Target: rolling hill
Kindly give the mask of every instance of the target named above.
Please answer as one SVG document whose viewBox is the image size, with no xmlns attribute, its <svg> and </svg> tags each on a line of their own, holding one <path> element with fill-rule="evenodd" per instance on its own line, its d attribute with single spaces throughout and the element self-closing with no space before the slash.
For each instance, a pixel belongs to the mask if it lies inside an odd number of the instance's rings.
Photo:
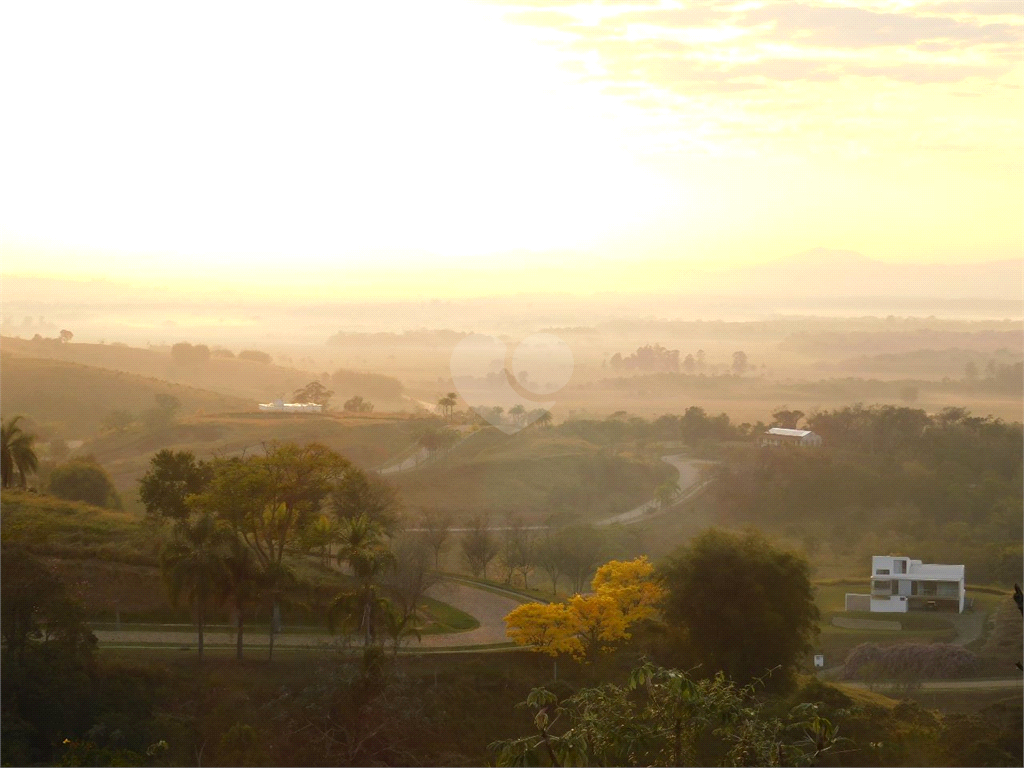
<svg viewBox="0 0 1024 768">
<path fill-rule="evenodd" d="M 4 350 L 0 355 L 0 404 L 5 418 L 22 413 L 38 426 L 42 436 L 69 439 L 84 438 L 100 431 L 104 419 L 112 410 L 125 410 L 137 415 L 155 406 L 155 394 L 169 394 L 181 401 L 181 414 L 246 410 L 254 408 L 252 401 L 154 378 L 74 362 L 13 354 Z"/>
</svg>

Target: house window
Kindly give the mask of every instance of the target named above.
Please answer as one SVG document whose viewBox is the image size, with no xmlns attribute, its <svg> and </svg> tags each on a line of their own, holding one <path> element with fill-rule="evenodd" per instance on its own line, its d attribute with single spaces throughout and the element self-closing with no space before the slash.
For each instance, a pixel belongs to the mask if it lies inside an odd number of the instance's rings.
<svg viewBox="0 0 1024 768">
<path fill-rule="evenodd" d="M 886 568 L 878 568 L 876 571 L 876 575 L 890 575 L 890 569 Z"/>
</svg>

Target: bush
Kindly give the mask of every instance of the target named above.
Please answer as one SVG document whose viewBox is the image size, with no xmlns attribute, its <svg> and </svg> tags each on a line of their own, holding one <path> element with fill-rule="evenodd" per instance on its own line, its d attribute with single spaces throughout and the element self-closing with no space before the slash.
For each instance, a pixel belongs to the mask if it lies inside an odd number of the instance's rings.
<svg viewBox="0 0 1024 768">
<path fill-rule="evenodd" d="M 975 673 L 978 667 L 978 658 L 974 653 L 960 646 L 941 643 L 928 644 L 910 643 L 886 646 L 870 643 L 864 643 L 854 648 L 847 657 L 844 670 L 844 679 L 853 679 L 865 673 L 885 677 L 898 677 L 913 675 L 927 679 L 961 677 Z"/>
<path fill-rule="evenodd" d="M 122 509 L 121 500 L 109 476 L 101 466 L 89 460 L 75 460 L 55 468 L 51 473 L 48 488 L 49 493 L 68 501 L 82 501 L 96 506 L 114 509 Z"/>
</svg>

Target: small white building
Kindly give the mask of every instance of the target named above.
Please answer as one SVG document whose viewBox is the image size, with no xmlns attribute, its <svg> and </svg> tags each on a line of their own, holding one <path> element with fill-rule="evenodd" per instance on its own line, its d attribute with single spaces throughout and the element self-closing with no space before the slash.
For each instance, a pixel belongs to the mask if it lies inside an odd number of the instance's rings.
<svg viewBox="0 0 1024 768">
<path fill-rule="evenodd" d="M 770 428 L 760 439 L 760 445 L 765 446 L 798 445 L 803 446 L 818 447 L 822 445 L 822 437 L 811 431 L 782 428 Z"/>
<path fill-rule="evenodd" d="M 872 561 L 871 590 L 870 595 L 846 594 L 846 610 L 868 610 L 872 612 L 890 612 L 901 613 L 910 610 L 937 610 L 963 612 L 965 601 L 965 570 L 963 565 L 928 564 L 902 556 L 873 556 Z"/>
<path fill-rule="evenodd" d="M 322 412 L 324 406 L 314 403 L 284 403 L 280 398 L 271 403 L 262 403 L 258 405 L 260 411 L 279 412 Z"/>
</svg>

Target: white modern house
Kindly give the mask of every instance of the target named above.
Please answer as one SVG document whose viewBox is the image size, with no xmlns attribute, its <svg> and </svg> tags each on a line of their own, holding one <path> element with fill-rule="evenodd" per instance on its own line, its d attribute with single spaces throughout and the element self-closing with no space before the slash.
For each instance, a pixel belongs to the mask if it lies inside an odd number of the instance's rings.
<svg viewBox="0 0 1024 768">
<path fill-rule="evenodd" d="M 279 412 L 322 412 L 324 406 L 314 403 L 284 403 L 280 398 L 270 403 L 260 403 L 258 406 L 260 411 Z"/>
<path fill-rule="evenodd" d="M 760 445 L 765 446 L 797 445 L 801 446 L 818 447 L 822 445 L 822 437 L 811 431 L 795 429 L 779 428 L 771 428 L 765 432 L 760 439 Z"/>
<path fill-rule="evenodd" d="M 965 601 L 965 570 L 963 565 L 931 564 L 901 556 L 872 556 L 871 591 L 869 595 L 846 593 L 846 610 L 897 613 L 902 613 L 911 610 L 935 610 L 963 612 Z"/>
</svg>

